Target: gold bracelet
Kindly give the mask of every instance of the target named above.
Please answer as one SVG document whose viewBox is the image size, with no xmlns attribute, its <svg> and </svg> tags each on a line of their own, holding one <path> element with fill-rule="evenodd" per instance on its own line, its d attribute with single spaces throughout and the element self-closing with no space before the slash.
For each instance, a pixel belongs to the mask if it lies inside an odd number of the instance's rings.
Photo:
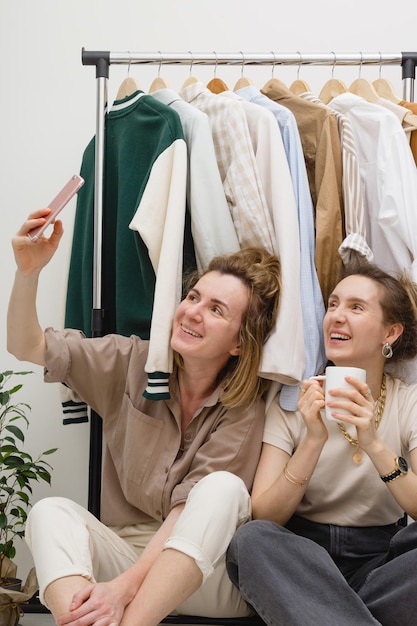
<svg viewBox="0 0 417 626">
<path fill-rule="evenodd" d="M 305 486 L 309 480 L 310 479 L 309 475 L 302 479 L 299 479 L 291 474 L 288 469 L 288 464 L 286 464 L 283 472 L 284 476 L 287 480 L 293 484 L 295 484 L 301 486 Z"/>
</svg>

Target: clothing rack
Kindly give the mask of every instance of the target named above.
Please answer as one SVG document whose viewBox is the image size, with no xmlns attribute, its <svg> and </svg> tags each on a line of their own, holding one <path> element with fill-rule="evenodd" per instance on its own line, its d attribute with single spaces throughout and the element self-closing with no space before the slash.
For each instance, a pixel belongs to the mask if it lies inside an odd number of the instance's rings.
<svg viewBox="0 0 417 626">
<path fill-rule="evenodd" d="M 195 53 L 190 51 L 185 53 L 88 51 L 82 48 L 82 65 L 95 65 L 97 82 L 96 93 L 96 106 L 94 224 L 92 337 L 101 336 L 103 331 L 103 318 L 101 281 L 102 255 L 102 233 L 101 229 L 103 210 L 105 135 L 104 130 L 105 114 L 107 106 L 107 87 L 110 65 L 189 65 L 213 65 L 242 66 L 273 66 L 338 66 L 393 65 L 402 67 L 403 93 L 403 100 L 414 101 L 414 85 L 417 60 L 417 52 L 381 53 L 365 53 L 339 54 L 334 52 L 305 54 L 300 52 L 285 54 L 272 52 L 264 53 L 246 53 L 242 52 L 230 53 Z M 88 508 L 95 516 L 100 517 L 101 471 L 102 451 L 102 427 L 100 417 L 92 412 L 90 423 L 90 458 L 88 500 Z"/>
</svg>

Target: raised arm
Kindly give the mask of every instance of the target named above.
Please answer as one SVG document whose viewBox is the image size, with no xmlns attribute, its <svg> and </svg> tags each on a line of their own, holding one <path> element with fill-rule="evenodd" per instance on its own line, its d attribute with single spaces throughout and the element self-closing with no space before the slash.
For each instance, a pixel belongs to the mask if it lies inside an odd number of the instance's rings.
<svg viewBox="0 0 417 626">
<path fill-rule="evenodd" d="M 46 216 L 50 213 L 50 208 L 45 208 L 31 213 L 12 240 L 12 244 L 17 266 L 14 283 L 10 298 L 7 319 L 7 348 L 17 359 L 44 365 L 45 342 L 43 330 L 39 324 L 36 307 L 36 298 L 39 274 L 53 256 L 58 246 L 63 233 L 62 223 L 56 220 L 53 231 L 49 238 L 43 236 L 35 242 L 31 241 L 27 235 L 31 229 L 43 224 Z"/>
</svg>

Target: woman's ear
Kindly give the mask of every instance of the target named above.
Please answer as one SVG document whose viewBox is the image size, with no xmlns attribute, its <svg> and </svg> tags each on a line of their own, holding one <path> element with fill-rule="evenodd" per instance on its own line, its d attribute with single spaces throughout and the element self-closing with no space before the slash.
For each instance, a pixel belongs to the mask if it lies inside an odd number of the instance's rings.
<svg viewBox="0 0 417 626">
<path fill-rule="evenodd" d="M 386 337 L 385 341 L 389 341 L 391 345 L 400 337 L 403 332 L 404 328 L 402 324 L 398 323 L 391 325 L 386 336 Z"/>
<path fill-rule="evenodd" d="M 241 350 L 240 344 L 237 344 L 235 347 L 231 348 L 229 352 L 231 355 L 232 356 L 237 356 L 240 354 Z"/>
</svg>

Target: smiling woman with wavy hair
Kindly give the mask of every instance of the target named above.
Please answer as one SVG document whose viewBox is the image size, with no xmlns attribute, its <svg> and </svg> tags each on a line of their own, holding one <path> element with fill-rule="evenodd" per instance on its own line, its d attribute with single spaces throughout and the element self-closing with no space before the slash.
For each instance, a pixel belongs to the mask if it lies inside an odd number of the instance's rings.
<svg viewBox="0 0 417 626">
<path fill-rule="evenodd" d="M 214 271 L 220 274 L 235 276 L 248 288 L 249 298 L 239 331 L 240 354 L 230 358 L 224 369 L 219 373 L 218 382 L 222 383 L 223 391 L 221 398 L 224 405 L 229 407 L 248 406 L 257 400 L 269 387 L 270 381 L 258 375 L 261 362 L 263 346 L 273 329 L 278 313 L 281 289 L 281 272 L 279 259 L 262 248 L 245 248 L 233 254 L 214 257 L 203 274 Z M 189 292 L 202 275 L 194 273 L 186 279 L 185 292 Z M 182 357 L 174 352 L 175 363 L 180 367 L 182 366 Z"/>
<path fill-rule="evenodd" d="M 25 534 L 33 555 L 40 589 L 40 599 L 49 607 L 57 622 L 129 626 L 158 624 L 169 612 L 210 617 L 245 617 L 253 612 L 229 580 L 225 565 L 225 550 L 237 527 L 251 517 L 250 492 L 261 449 L 266 406 L 261 396 L 268 383 L 258 376 L 263 344 L 274 326 L 281 292 L 279 259 L 258 248 L 214 258 L 203 275 L 194 280 L 174 314 L 170 343 L 177 363 L 169 379 L 170 398 L 149 399 L 142 394 L 149 381 L 145 368 L 150 343 L 135 336 L 108 335 L 87 339 L 78 329 L 42 329 L 37 318 L 36 297 L 39 274 L 53 256 L 63 233 L 61 220 L 55 222 L 52 234 L 33 243 L 27 235 L 31 229 L 43 224 L 50 209 L 32 212 L 12 241 L 17 267 L 8 313 L 8 348 L 17 358 L 44 366 L 46 382 L 63 382 L 102 418 L 107 450 L 104 456 L 101 521 L 75 502 L 63 497 L 44 498 L 31 509 Z"/>
</svg>

